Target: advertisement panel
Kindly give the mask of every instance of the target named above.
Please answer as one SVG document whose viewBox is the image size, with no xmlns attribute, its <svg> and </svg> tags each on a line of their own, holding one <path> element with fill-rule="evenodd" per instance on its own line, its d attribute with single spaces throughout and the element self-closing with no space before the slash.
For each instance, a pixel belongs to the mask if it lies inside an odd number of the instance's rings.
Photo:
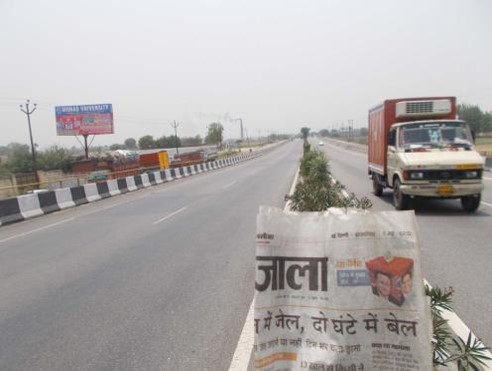
<svg viewBox="0 0 492 371">
<path fill-rule="evenodd" d="M 383 212 L 375 213 L 335 209 L 322 213 L 286 213 L 277 208 L 261 207 L 257 222 L 256 277 L 254 365 L 258 370 L 425 370 L 432 369 L 430 302 L 425 295 L 420 262 L 420 246 L 414 212 Z"/>
<path fill-rule="evenodd" d="M 94 105 L 64 106 L 59 106 L 55 107 L 57 135 L 62 136 L 87 135 L 114 134 L 113 117 L 113 110 L 111 104 L 96 104 Z"/>
</svg>

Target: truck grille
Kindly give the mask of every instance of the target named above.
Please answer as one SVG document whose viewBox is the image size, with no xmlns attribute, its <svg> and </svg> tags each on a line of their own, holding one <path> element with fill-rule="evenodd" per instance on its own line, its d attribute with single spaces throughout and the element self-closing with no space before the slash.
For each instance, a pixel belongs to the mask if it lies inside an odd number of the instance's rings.
<svg viewBox="0 0 492 371">
<path fill-rule="evenodd" d="M 425 171 L 422 171 L 424 175 L 424 179 L 433 181 L 444 180 L 444 181 L 451 180 L 463 180 L 470 179 L 465 176 L 466 170 L 429 170 Z M 481 177 L 481 170 L 477 170 L 478 174 L 478 179 L 482 178 Z"/>
<path fill-rule="evenodd" d="M 408 114 L 429 113 L 433 113 L 433 101 L 422 101 L 418 102 L 407 102 L 406 107 L 406 113 Z"/>
</svg>

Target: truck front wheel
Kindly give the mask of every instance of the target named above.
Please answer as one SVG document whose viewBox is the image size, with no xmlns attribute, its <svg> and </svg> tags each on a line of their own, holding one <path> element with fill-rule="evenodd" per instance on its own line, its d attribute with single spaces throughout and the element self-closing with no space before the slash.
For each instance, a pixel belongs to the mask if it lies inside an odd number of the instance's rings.
<svg viewBox="0 0 492 371">
<path fill-rule="evenodd" d="M 405 210 L 408 208 L 409 204 L 409 196 L 402 193 L 401 190 L 400 181 L 398 178 L 394 180 L 393 189 L 393 202 L 395 209 L 400 210 Z"/>
<path fill-rule="evenodd" d="M 372 173 L 373 191 L 375 195 L 379 197 L 382 196 L 383 191 L 383 187 L 380 182 L 379 180 L 379 176 L 375 173 Z"/>
<path fill-rule="evenodd" d="M 477 210 L 480 204 L 481 200 L 481 194 L 476 195 L 468 196 L 461 197 L 461 204 L 463 209 L 467 212 L 473 212 Z"/>
</svg>

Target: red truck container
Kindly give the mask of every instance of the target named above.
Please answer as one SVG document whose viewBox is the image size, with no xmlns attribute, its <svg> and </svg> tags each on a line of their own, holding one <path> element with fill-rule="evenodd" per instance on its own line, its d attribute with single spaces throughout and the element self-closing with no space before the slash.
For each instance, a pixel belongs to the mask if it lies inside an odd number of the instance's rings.
<svg viewBox="0 0 492 371">
<path fill-rule="evenodd" d="M 171 167 L 173 168 L 193 165 L 205 162 L 206 160 L 205 156 L 203 151 L 196 151 L 194 152 L 190 152 L 179 154 L 174 155 L 173 159 L 171 162 Z"/>
<path fill-rule="evenodd" d="M 139 156 L 139 163 L 141 168 L 145 170 L 159 170 L 157 169 L 163 170 L 169 168 L 169 157 L 167 151 L 156 151 L 156 152 L 141 154 Z"/>
<path fill-rule="evenodd" d="M 372 179 L 374 194 L 381 196 L 385 187 L 393 189 L 393 203 L 397 210 L 408 208 L 410 200 L 415 197 L 430 198 L 460 198 L 464 210 L 471 212 L 478 208 L 483 187 L 482 179 L 483 159 L 474 149 L 471 131 L 466 123 L 456 119 L 456 97 L 424 97 L 386 100 L 369 111 L 368 124 L 368 173 Z"/>
</svg>

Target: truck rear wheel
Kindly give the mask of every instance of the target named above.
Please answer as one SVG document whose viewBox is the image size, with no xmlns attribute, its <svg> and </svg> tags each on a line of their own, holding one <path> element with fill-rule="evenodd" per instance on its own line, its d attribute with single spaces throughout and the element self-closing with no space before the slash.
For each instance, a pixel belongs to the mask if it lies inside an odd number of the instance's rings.
<svg viewBox="0 0 492 371">
<path fill-rule="evenodd" d="M 393 189 L 393 202 L 395 209 L 400 210 L 405 210 L 408 208 L 410 199 L 408 195 L 406 195 L 401 192 L 400 180 L 398 178 L 394 180 Z"/>
<path fill-rule="evenodd" d="M 375 173 L 372 173 L 373 191 L 375 195 L 379 197 L 382 196 L 383 191 L 383 187 L 380 182 L 379 180 L 379 176 Z"/>
<path fill-rule="evenodd" d="M 461 204 L 463 209 L 467 212 L 473 212 L 477 210 L 480 204 L 481 200 L 481 194 L 476 195 L 468 196 L 461 197 Z"/>
</svg>

